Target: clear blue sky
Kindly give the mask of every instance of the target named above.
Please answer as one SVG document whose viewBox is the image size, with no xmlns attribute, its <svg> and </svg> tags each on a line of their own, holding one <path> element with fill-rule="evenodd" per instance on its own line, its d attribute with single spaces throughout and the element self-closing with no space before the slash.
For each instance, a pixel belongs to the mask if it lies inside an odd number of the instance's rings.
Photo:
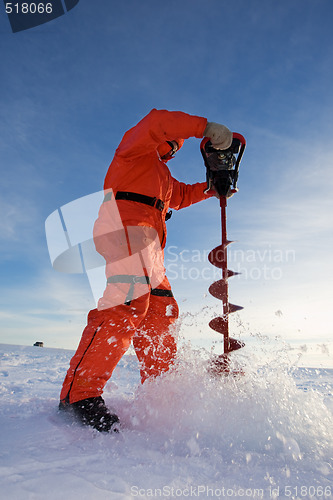
<svg viewBox="0 0 333 500">
<path fill-rule="evenodd" d="M 245 136 L 248 144 L 241 168 L 238 193 L 228 205 L 228 234 L 238 242 L 230 248 L 231 268 L 243 270 L 243 275 L 230 281 L 230 300 L 246 307 L 239 317 L 249 332 L 258 332 L 301 340 L 313 338 L 323 341 L 331 337 L 332 265 L 333 53 L 332 0 L 223 0 L 143 1 L 82 0 L 67 14 L 40 27 L 12 34 L 2 3 L 0 7 L 1 89 L 0 151 L 1 185 L 0 210 L 1 271 L 0 342 L 28 344 L 41 339 L 50 347 L 75 347 L 80 337 L 86 314 L 94 305 L 87 278 L 83 275 L 66 275 L 52 270 L 45 239 L 44 224 L 47 217 L 60 206 L 101 189 L 106 171 L 122 135 L 153 107 L 186 111 L 226 125 Z M 220 242 L 219 204 L 214 199 L 176 213 L 168 223 L 169 237 L 166 254 L 170 280 L 182 311 L 201 311 L 203 325 L 219 307 L 216 300 L 206 295 L 208 287 L 217 276 L 205 259 L 205 254 Z M 205 180 L 205 172 L 199 150 L 199 140 L 190 139 L 170 165 L 173 175 L 180 180 L 190 183 Z M 198 329 L 190 325 L 193 334 L 200 336 L 205 328 Z"/>
</svg>

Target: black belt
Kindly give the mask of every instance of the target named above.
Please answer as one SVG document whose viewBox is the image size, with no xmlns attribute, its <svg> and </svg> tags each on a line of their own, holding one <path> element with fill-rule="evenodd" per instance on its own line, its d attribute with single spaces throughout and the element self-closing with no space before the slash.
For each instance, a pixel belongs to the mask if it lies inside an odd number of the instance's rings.
<svg viewBox="0 0 333 500">
<path fill-rule="evenodd" d="M 137 193 L 132 192 L 128 192 L 118 191 L 115 197 L 116 200 L 126 200 L 133 201 L 145 204 L 153 207 L 162 212 L 165 206 L 164 202 L 156 197 L 151 197 Z M 172 211 L 170 209 L 165 215 L 165 219 L 166 221 L 170 219 L 172 215 Z M 106 201 L 108 200 L 103 200 Z"/>
<path fill-rule="evenodd" d="M 156 197 L 152 197 L 140 194 L 139 193 L 129 192 L 118 191 L 116 194 L 115 199 L 118 200 L 125 200 L 134 201 L 148 205 L 154 207 L 160 211 L 163 211 L 164 207 L 164 202 Z"/>
<path fill-rule="evenodd" d="M 125 301 L 125 305 L 130 305 L 134 295 L 134 285 L 138 283 L 142 284 L 146 284 L 148 285 L 150 284 L 150 280 L 148 276 L 125 275 L 113 275 L 107 279 L 107 283 L 126 283 L 130 284 L 130 287 L 127 295 Z"/>
<path fill-rule="evenodd" d="M 151 289 L 151 295 L 153 295 L 163 297 L 173 297 L 173 294 L 171 290 L 167 289 L 162 289 L 154 288 L 156 289 Z"/>
<path fill-rule="evenodd" d="M 114 283 L 126 283 L 130 284 L 129 290 L 125 300 L 125 305 L 130 305 L 134 295 L 134 285 L 138 283 L 150 285 L 150 279 L 148 276 L 126 275 L 112 275 L 107 280 L 107 284 Z M 153 295 L 163 297 L 173 297 L 173 294 L 171 290 L 154 288 L 149 291 Z"/>
</svg>

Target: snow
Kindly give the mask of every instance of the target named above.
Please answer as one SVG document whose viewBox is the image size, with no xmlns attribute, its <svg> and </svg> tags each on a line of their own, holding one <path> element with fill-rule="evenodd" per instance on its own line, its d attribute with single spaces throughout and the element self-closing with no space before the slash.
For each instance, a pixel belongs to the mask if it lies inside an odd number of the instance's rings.
<svg viewBox="0 0 333 500">
<path fill-rule="evenodd" d="M 205 498 L 324 499 L 333 498 L 332 450 L 333 369 L 300 367 L 287 362 L 281 350 L 267 362 L 247 352 L 235 356 L 245 372 L 244 376 L 214 379 L 207 370 L 207 356 L 199 349 L 184 343 L 180 350 L 178 362 L 173 370 L 158 379 L 140 385 L 137 362 L 134 356 L 128 355 L 123 358 L 105 389 L 104 397 L 109 407 L 117 412 L 122 422 L 120 434 L 102 434 L 72 422 L 57 412 L 59 393 L 72 353 L 67 350 L 21 346 L 0 345 L 0 437 L 0 491 L 4 499 L 82 500 L 152 498 Z"/>
</svg>

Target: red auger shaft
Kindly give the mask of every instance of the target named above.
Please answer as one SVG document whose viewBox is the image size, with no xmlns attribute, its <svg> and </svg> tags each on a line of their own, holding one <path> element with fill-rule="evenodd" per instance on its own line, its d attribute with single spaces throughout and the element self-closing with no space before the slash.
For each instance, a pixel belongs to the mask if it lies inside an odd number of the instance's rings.
<svg viewBox="0 0 333 500">
<path fill-rule="evenodd" d="M 227 199 L 224 195 L 220 197 L 221 219 L 221 245 L 212 250 L 209 255 L 208 258 L 211 263 L 222 270 L 222 279 L 213 283 L 209 288 L 209 292 L 216 298 L 222 301 L 222 315 L 211 320 L 209 324 L 210 327 L 224 336 L 223 345 L 224 343 L 224 354 L 226 354 L 233 350 L 238 349 L 240 346 L 236 340 L 234 346 L 230 346 L 229 329 L 229 314 L 236 311 L 243 309 L 241 306 L 238 306 L 229 302 L 228 293 L 228 277 L 238 274 L 228 269 L 227 258 L 227 247 L 232 241 L 228 240 L 227 235 L 226 209 L 227 205 Z"/>
<path fill-rule="evenodd" d="M 228 288 L 228 281 L 227 248 L 228 243 L 227 238 L 226 216 L 227 198 L 225 197 L 220 197 L 221 219 L 221 241 L 223 249 L 222 270 L 222 277 L 223 283 L 221 283 L 222 289 L 222 324 L 223 329 L 220 333 L 224 335 L 224 353 L 229 352 L 229 311 Z"/>
</svg>

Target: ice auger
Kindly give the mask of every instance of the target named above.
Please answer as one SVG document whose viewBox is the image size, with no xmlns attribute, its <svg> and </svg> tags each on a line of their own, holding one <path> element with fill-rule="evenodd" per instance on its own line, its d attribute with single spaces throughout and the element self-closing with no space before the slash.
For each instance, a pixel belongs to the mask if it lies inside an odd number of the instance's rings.
<svg viewBox="0 0 333 500">
<path fill-rule="evenodd" d="M 214 149 L 209 139 L 205 137 L 202 141 L 200 147 L 206 168 L 207 180 L 207 191 L 215 189 L 220 199 L 222 239 L 221 244 L 212 250 L 209 254 L 208 259 L 211 264 L 221 269 L 223 278 L 215 282 L 209 287 L 210 294 L 216 298 L 222 301 L 222 316 L 215 317 L 210 321 L 209 326 L 214 330 L 223 335 L 224 352 L 213 359 L 212 364 L 212 368 L 215 373 L 222 374 L 230 374 L 229 353 L 239 349 L 244 346 L 243 342 L 229 337 L 229 314 L 243 309 L 243 307 L 230 303 L 228 297 L 228 278 L 238 273 L 228 269 L 227 262 L 227 246 L 233 242 L 227 239 L 226 215 L 227 197 L 231 194 L 237 192 L 237 185 L 239 165 L 245 149 L 246 142 L 243 136 L 237 133 L 233 133 L 233 140 L 231 146 L 225 150 Z"/>
</svg>

